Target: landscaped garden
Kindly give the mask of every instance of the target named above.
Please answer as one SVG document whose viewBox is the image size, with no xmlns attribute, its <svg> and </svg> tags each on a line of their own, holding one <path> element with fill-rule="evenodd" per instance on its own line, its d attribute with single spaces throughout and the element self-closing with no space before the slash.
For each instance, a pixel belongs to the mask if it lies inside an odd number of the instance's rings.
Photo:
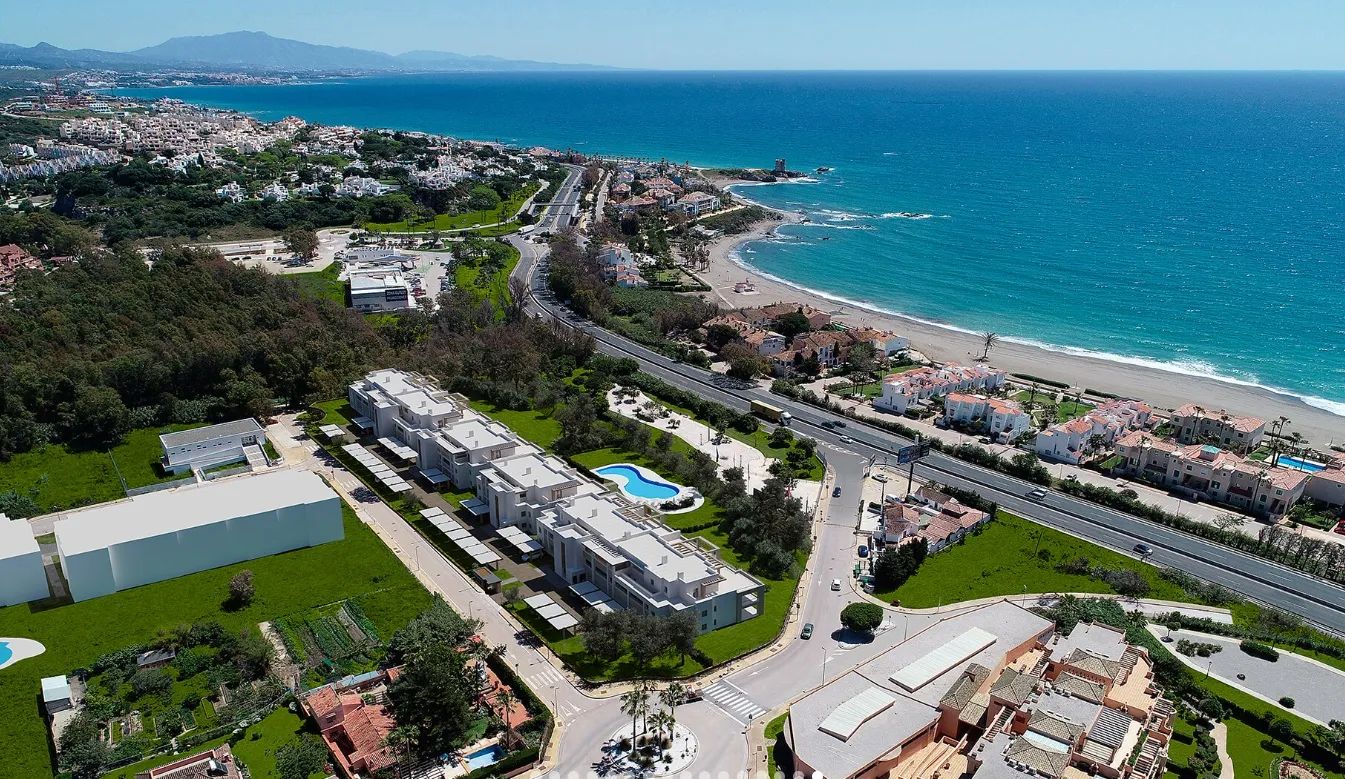
<svg viewBox="0 0 1345 779">
<path fill-rule="evenodd" d="M 198 424 L 177 424 L 159 427 L 135 429 L 127 433 L 122 442 L 109 450 L 73 449 L 67 445 L 49 444 L 37 449 L 16 454 L 0 468 L 0 495 L 13 492 L 11 508 L 5 510 L 12 518 L 45 513 L 119 499 L 125 496 L 125 489 L 145 486 L 182 477 L 163 473 L 158 465 L 163 453 L 158 435 L 202 426 Z M 13 506 L 24 506 L 28 510 L 15 510 Z"/>
<path fill-rule="evenodd" d="M 0 609 L 0 635 L 31 638 L 46 645 L 46 653 L 0 671 L 0 717 L 5 723 L 5 737 L 0 739 L 0 766 L 6 776 L 53 777 L 45 723 L 33 704 L 42 677 L 68 674 L 77 669 L 90 667 L 105 654 L 154 641 L 159 636 L 203 620 L 217 620 L 230 635 L 243 631 L 257 636 L 256 624 L 279 615 L 298 613 L 351 598 L 358 598 L 379 635 L 390 635 L 430 603 L 430 596 L 385 545 L 348 509 L 344 509 L 344 540 L 193 574 L 77 603 L 39 609 L 24 605 Z M 245 606 L 229 603 L 229 579 L 246 568 L 254 573 L 255 598 Z M 174 677 L 172 698 L 184 703 L 197 683 Z M 274 778 L 253 772 L 254 777 Z"/>
</svg>

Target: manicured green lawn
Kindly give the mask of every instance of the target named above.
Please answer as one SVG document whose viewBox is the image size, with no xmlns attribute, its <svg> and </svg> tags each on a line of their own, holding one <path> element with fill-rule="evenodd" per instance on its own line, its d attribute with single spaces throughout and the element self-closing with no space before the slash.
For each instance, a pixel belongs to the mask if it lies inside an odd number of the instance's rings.
<svg viewBox="0 0 1345 779">
<path fill-rule="evenodd" d="M 1173 736 L 1169 743 L 1168 750 L 1168 765 L 1165 775 L 1166 779 L 1191 779 L 1192 775 L 1187 768 L 1188 761 L 1194 754 L 1194 724 L 1184 718 L 1176 717 L 1173 721 Z"/>
<path fill-rule="evenodd" d="M 25 605 L 0 609 L 0 636 L 27 637 L 44 643 L 47 652 L 0 671 L 0 722 L 4 722 L 4 737 L 0 739 L 0 777 L 31 779 L 52 776 L 45 725 L 34 702 L 42 676 L 63 675 L 89 664 L 103 653 L 152 640 L 158 633 L 201 619 L 216 619 L 229 630 L 253 630 L 257 622 L 368 593 L 375 594 L 359 599 L 381 635 L 389 635 L 430 604 L 430 596 L 385 545 L 347 507 L 344 511 L 345 539 L 337 542 L 227 566 L 78 603 L 49 608 Z M 224 611 L 228 580 L 243 568 L 254 572 L 257 596 L 252 605 L 237 611 Z"/>
<path fill-rule="evenodd" d="M 321 270 L 302 273 L 288 274 L 284 277 L 292 280 L 297 283 L 300 292 L 315 299 L 331 301 L 344 307 L 347 299 L 345 282 L 339 280 L 340 267 L 334 263 Z"/>
<path fill-rule="evenodd" d="M 964 542 L 930 555 L 916 574 L 894 592 L 878 592 L 879 597 L 898 600 L 903 607 L 925 608 L 973 599 L 1027 593 L 1113 593 L 1106 583 L 1085 575 L 1059 572 L 1055 567 L 1062 562 L 1086 556 L 1094 566 L 1137 571 L 1150 583 L 1149 597 L 1178 601 L 1192 600 L 1178 586 L 1159 577 L 1157 569 L 1115 552 L 1002 512 L 977 535 L 968 535 Z M 1044 550 L 1050 558 L 1040 558 L 1037 550 Z"/>
<path fill-rule="evenodd" d="M 321 424 L 335 424 L 341 426 L 349 426 L 351 418 L 357 415 L 346 398 L 338 398 L 317 403 L 313 405 L 323 410 L 325 414 Z"/>
<path fill-rule="evenodd" d="M 280 779 L 275 760 L 275 753 L 281 747 L 297 739 L 304 732 L 313 732 L 313 728 L 297 715 L 284 708 L 274 711 L 259 722 L 247 728 L 232 749 L 238 760 L 245 764 L 254 779 Z M 177 755 L 161 756 L 130 765 L 104 775 L 104 779 L 131 779 L 138 773 L 171 762 L 179 757 L 196 754 L 225 742 L 228 736 L 212 740 Z M 310 779 L 325 775 L 319 772 L 311 775 Z"/>
<path fill-rule="evenodd" d="M 163 452 L 158 437 L 162 433 L 188 429 L 201 425 L 191 424 L 137 429 L 128 433 L 123 442 L 109 451 L 80 450 L 75 452 L 62 445 L 47 445 L 40 449 L 16 455 L 0 466 L 0 492 L 12 491 L 32 497 L 43 513 L 118 499 L 126 496 L 118 471 L 130 489 L 182 477 L 162 474 L 156 466 Z"/>
<path fill-rule="evenodd" d="M 674 475 L 665 473 L 653 463 L 644 457 L 628 451 L 610 448 L 605 448 L 573 455 L 570 460 L 590 470 L 617 463 L 628 463 L 642 466 L 655 471 L 672 483 L 678 483 Z M 688 512 L 664 515 L 664 520 L 669 526 L 678 529 L 698 528 L 717 521 L 722 515 L 722 508 L 706 500 L 700 507 Z M 691 448 L 678 439 L 673 444 L 682 444 L 687 449 Z"/>
<path fill-rule="evenodd" d="M 711 658 L 714 664 L 723 663 L 767 644 L 777 637 L 786 618 L 799 581 L 795 575 L 773 580 L 758 575 L 765 588 L 757 617 L 704 634 L 697 639 L 697 646 Z M 709 528 L 692 534 L 706 539 L 720 548 L 720 557 L 726 563 L 745 571 L 750 567 L 727 543 L 727 537 L 717 528 Z M 800 553 L 797 568 L 802 569 L 806 558 Z"/>
<path fill-rule="evenodd" d="M 548 450 L 552 449 L 561 432 L 559 422 L 554 419 L 550 411 L 499 409 L 486 402 L 472 400 L 471 404 L 472 408 L 502 423 L 526 440 Z"/>
<path fill-rule="evenodd" d="M 483 211 L 475 211 L 456 215 L 438 214 L 433 220 L 414 222 L 410 225 L 410 232 L 427 232 L 433 230 L 445 231 L 469 228 L 474 224 L 489 225 L 514 218 L 526 200 L 538 189 L 539 185 L 535 183 L 521 189 L 502 204 L 504 219 L 501 219 L 501 209 L 494 209 Z M 367 223 L 363 226 L 370 231 L 383 232 L 408 232 L 407 223 L 403 221 L 390 223 Z"/>
<path fill-rule="evenodd" d="M 1058 423 L 1084 416 L 1095 407 L 1091 404 L 1067 399 L 1057 404 L 1054 400 L 1052 391 L 1037 390 L 1034 397 L 1032 391 L 1022 391 L 1014 395 L 1014 399 L 1022 403 L 1027 403 L 1031 398 L 1035 404 L 1043 406 L 1053 406 L 1056 411 Z"/>
</svg>

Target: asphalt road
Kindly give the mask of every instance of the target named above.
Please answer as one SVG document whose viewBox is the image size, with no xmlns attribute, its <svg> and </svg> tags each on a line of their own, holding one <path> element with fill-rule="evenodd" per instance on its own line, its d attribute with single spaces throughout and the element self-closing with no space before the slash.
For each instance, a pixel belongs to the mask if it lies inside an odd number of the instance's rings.
<svg viewBox="0 0 1345 779">
<path fill-rule="evenodd" d="M 917 475 L 977 492 L 1008 510 L 1032 520 L 1125 553 L 1141 542 L 1153 547 L 1152 561 L 1226 587 L 1254 600 L 1299 615 L 1322 628 L 1345 635 L 1345 588 L 1300 572 L 1133 516 L 1051 491 L 1041 501 L 1027 497 L 1038 486 L 934 452 L 916 466 Z M 847 427 L 837 432 L 820 426 L 823 421 L 843 418 L 820 409 L 784 398 L 757 387 L 680 363 L 576 317 L 548 299 L 542 275 L 534 272 L 545 253 L 545 248 L 519 242 L 522 258 L 515 273 L 531 279 L 535 295 L 530 303 L 533 313 L 563 321 L 590 334 L 605 353 L 638 359 L 643 370 L 677 386 L 740 411 L 746 411 L 751 400 L 762 400 L 792 412 L 794 429 L 823 443 L 846 449 L 867 460 L 895 457 L 897 450 L 911 441 L 852 419 L 846 419 Z"/>
</svg>

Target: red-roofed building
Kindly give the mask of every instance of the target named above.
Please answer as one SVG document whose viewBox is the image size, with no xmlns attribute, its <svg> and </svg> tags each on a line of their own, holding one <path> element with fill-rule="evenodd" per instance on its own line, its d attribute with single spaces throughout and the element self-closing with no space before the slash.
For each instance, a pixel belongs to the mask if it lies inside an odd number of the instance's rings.
<svg viewBox="0 0 1345 779">
<path fill-rule="evenodd" d="M 1197 498 L 1228 505 L 1257 515 L 1282 516 L 1304 495 L 1309 478 L 1308 472 L 1280 467 L 1271 467 L 1210 445 L 1181 445 L 1154 437 L 1141 431 L 1131 431 L 1116 442 L 1116 453 L 1125 459 L 1119 470 L 1127 473 L 1140 475 L 1146 480 Z"/>
<path fill-rule="evenodd" d="M 214 749 L 176 760 L 165 765 L 136 774 L 136 779 L 241 779 L 242 774 L 238 765 L 227 743 Z"/>
<path fill-rule="evenodd" d="M 1234 415 L 1222 410 L 1207 410 L 1197 405 L 1188 403 L 1175 410 L 1170 421 L 1176 429 L 1175 438 L 1184 444 L 1207 443 L 1244 453 L 1251 451 L 1259 444 L 1265 429 L 1265 421 L 1255 417 Z"/>
<path fill-rule="evenodd" d="M 0 288 L 12 287 L 20 271 L 26 269 L 38 271 L 43 270 L 43 263 L 37 258 L 30 255 L 20 247 L 14 244 L 0 246 Z"/>
<path fill-rule="evenodd" d="M 944 400 L 944 422 L 951 425 L 955 423 L 964 425 L 981 422 L 985 432 L 997 441 L 1008 443 L 1032 429 L 1032 420 L 1016 401 L 967 393 L 954 392 L 947 395 Z"/>
<path fill-rule="evenodd" d="M 1345 470 L 1329 468 L 1310 475 L 1304 495 L 1310 499 L 1338 509 L 1345 508 Z"/>
<path fill-rule="evenodd" d="M 353 779 L 357 775 L 368 775 L 393 765 L 397 759 L 385 743 L 387 735 L 395 728 L 396 723 L 386 701 L 386 687 L 397 678 L 399 671 L 394 668 L 386 671 L 360 676 L 348 681 L 334 683 L 313 690 L 300 698 L 301 706 L 315 721 L 341 776 Z M 371 696 L 371 703 L 365 703 L 365 695 Z"/>
</svg>

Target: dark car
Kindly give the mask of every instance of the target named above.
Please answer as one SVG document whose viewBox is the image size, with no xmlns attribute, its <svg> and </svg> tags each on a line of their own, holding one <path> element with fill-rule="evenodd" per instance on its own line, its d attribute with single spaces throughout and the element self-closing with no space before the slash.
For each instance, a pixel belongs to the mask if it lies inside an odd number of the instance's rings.
<svg viewBox="0 0 1345 779">
<path fill-rule="evenodd" d="M 833 489 L 832 496 L 833 498 L 840 497 L 841 493 L 841 488 L 838 486 Z"/>
<path fill-rule="evenodd" d="M 1137 543 L 1133 548 L 1134 552 L 1142 556 L 1148 556 L 1153 554 L 1153 550 L 1149 545 L 1142 543 Z"/>
<path fill-rule="evenodd" d="M 810 639 L 814 629 L 813 623 L 806 623 L 802 629 L 800 636 L 802 639 L 806 640 Z"/>
</svg>

